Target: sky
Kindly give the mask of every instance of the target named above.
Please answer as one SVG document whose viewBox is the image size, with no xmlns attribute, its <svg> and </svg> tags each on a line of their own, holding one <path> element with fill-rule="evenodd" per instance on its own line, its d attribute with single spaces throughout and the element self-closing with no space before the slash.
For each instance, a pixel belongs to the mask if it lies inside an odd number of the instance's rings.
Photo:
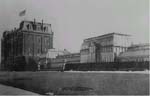
<svg viewBox="0 0 150 96">
<path fill-rule="evenodd" d="M 148 43 L 149 41 L 149 0 L 0 0 L 0 35 L 2 35 L 3 31 L 12 29 L 15 27 L 19 27 L 19 23 L 23 20 L 31 20 L 36 19 L 36 21 L 41 22 L 43 18 L 45 23 L 49 23 L 52 24 L 52 29 L 54 33 L 54 47 L 57 49 L 66 49 L 72 52 L 79 52 L 82 43 L 84 39 L 91 37 L 92 37 L 114 32 L 132 35 L 133 41 L 133 43 Z M 26 12 L 25 16 L 19 17 L 19 13 L 24 10 L 26 10 Z"/>
</svg>

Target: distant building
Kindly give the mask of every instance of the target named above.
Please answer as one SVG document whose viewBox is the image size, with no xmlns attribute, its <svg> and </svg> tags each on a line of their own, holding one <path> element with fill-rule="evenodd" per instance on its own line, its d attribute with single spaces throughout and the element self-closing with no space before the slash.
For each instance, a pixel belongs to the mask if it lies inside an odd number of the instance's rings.
<svg viewBox="0 0 150 96">
<path fill-rule="evenodd" d="M 56 56 L 56 58 L 51 59 L 51 62 L 50 63 L 52 68 L 61 67 L 66 63 L 71 63 L 72 64 L 76 63 L 80 63 L 80 53 L 69 53 L 71 54 L 61 55 Z"/>
<path fill-rule="evenodd" d="M 38 58 L 44 54 L 45 54 L 49 51 L 47 50 L 53 48 L 53 34 L 51 26 L 51 24 L 47 24 L 42 22 L 44 21 L 40 22 L 42 23 L 34 21 L 23 21 L 20 23 L 20 27 L 11 31 L 6 31 L 3 33 L 2 42 L 2 57 L 3 69 L 6 70 L 31 70 L 36 69 L 38 61 Z"/>
<path fill-rule="evenodd" d="M 63 55 L 59 55 L 55 58 L 60 59 L 65 59 L 63 60 L 67 63 L 80 63 L 80 53 L 70 53 L 72 54 Z"/>
<path fill-rule="evenodd" d="M 127 49 L 131 44 L 131 36 L 126 34 L 114 33 L 111 33 L 107 34 L 95 37 L 89 38 L 84 40 L 83 43 L 81 47 L 80 54 L 81 52 L 81 58 L 80 62 L 82 63 L 103 62 L 114 62 L 119 54 L 122 52 L 125 52 Z"/>
<path fill-rule="evenodd" d="M 130 46 L 126 52 L 122 53 L 118 56 L 119 60 L 123 62 L 134 61 L 138 62 L 145 61 L 150 61 L 150 44 L 136 44 L 138 45 L 134 45 Z"/>
<path fill-rule="evenodd" d="M 65 49 L 63 50 L 59 50 L 54 48 L 52 49 L 48 49 L 48 52 L 47 53 L 42 55 L 41 57 L 40 55 L 41 59 L 40 57 L 39 62 L 41 66 L 40 69 L 39 67 L 40 71 L 42 66 L 42 69 L 47 69 L 51 68 L 52 65 L 53 67 L 53 64 L 57 66 L 59 66 L 60 63 L 58 63 L 58 61 L 61 62 L 59 61 L 61 60 L 57 59 L 58 56 L 62 56 L 72 54 L 70 52 Z M 61 61 L 62 62 L 64 63 L 64 61 Z"/>
<path fill-rule="evenodd" d="M 67 55 L 71 53 L 65 49 L 63 50 L 53 49 L 49 49 L 47 53 L 47 58 L 56 58 L 56 56 L 63 55 Z"/>
</svg>

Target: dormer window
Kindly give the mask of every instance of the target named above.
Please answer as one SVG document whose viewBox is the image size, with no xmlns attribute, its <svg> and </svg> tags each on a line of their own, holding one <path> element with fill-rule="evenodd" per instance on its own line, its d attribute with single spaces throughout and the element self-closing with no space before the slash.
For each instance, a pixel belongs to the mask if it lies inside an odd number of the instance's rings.
<svg viewBox="0 0 150 96">
<path fill-rule="evenodd" d="M 46 27 L 43 28 L 44 32 L 46 31 Z"/>
<path fill-rule="evenodd" d="M 32 28 L 31 24 L 30 26 L 29 24 L 29 30 L 33 29 Z"/>
<path fill-rule="evenodd" d="M 29 30 L 29 24 L 27 24 L 26 28 L 27 26 L 27 30 Z"/>
<path fill-rule="evenodd" d="M 37 27 L 34 23 L 33 28 L 34 31 L 35 29 L 36 31 Z"/>
<path fill-rule="evenodd" d="M 27 29 L 27 30 L 31 30 L 32 28 L 33 27 L 29 24 L 26 25 Z"/>
<path fill-rule="evenodd" d="M 48 31 L 48 27 L 46 27 L 46 31 Z"/>
<path fill-rule="evenodd" d="M 40 31 L 40 26 L 37 26 L 37 30 Z"/>
<path fill-rule="evenodd" d="M 47 32 L 48 31 L 48 27 L 46 26 L 44 27 L 43 28 L 44 32 Z"/>
</svg>

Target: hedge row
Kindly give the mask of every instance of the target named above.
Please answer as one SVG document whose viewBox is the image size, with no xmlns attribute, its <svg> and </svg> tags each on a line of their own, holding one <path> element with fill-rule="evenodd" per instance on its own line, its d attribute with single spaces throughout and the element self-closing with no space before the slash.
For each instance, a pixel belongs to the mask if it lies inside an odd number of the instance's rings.
<svg viewBox="0 0 150 96">
<path fill-rule="evenodd" d="M 131 71 L 129 70 L 134 71 L 138 71 L 149 70 L 149 62 L 105 62 L 101 63 L 79 63 L 73 64 L 69 63 L 65 65 L 65 69 L 63 70 L 67 71 L 71 70 L 78 71 Z"/>
</svg>

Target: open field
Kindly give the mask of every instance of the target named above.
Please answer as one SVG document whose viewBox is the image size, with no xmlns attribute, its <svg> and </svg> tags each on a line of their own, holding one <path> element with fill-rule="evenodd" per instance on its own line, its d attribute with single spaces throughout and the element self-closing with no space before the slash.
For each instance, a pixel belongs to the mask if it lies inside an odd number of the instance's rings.
<svg viewBox="0 0 150 96">
<path fill-rule="evenodd" d="M 149 93 L 149 72 L 143 72 L 145 71 L 137 72 L 129 72 L 119 71 L 121 72 L 114 71 L 116 72 L 111 71 L 93 72 L 54 72 L 46 71 L 42 71 L 40 72 L 1 72 L 0 75 L 0 82 L 18 87 L 35 92 L 42 94 L 49 92 L 59 93 L 61 92 L 58 92 L 60 89 L 68 87 L 68 88 L 77 87 L 82 87 L 89 88 L 93 89 L 94 94 L 105 95 L 148 95 Z"/>
</svg>

